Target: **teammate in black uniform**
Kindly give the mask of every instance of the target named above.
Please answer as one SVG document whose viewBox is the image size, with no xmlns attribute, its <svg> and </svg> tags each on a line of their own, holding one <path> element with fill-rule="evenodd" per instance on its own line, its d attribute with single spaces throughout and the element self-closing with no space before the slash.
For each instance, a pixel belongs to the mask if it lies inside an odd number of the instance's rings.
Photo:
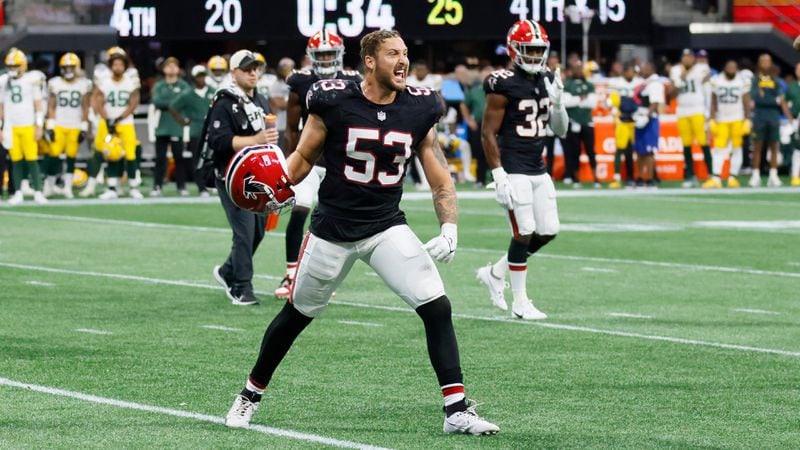
<svg viewBox="0 0 800 450">
<path fill-rule="evenodd" d="M 453 258 L 457 241 L 457 201 L 447 162 L 438 144 L 435 127 L 443 111 L 438 95 L 427 89 L 406 87 L 405 80 L 408 70 L 407 48 L 397 31 L 380 30 L 364 36 L 361 41 L 361 54 L 366 70 L 365 82 L 326 80 L 315 83 L 306 100 L 310 114 L 297 148 L 287 161 L 289 178 L 302 181 L 323 153 L 327 172 L 319 191 L 319 204 L 312 217 L 311 230 L 304 241 L 291 298 L 267 329 L 258 359 L 243 389 L 227 415 L 226 425 L 233 427 L 247 426 L 274 371 L 300 332 L 325 309 L 332 293 L 358 258 L 370 265 L 389 287 L 417 312 L 424 324 L 430 358 L 443 393 L 446 413 L 443 430 L 450 433 L 495 434 L 500 428 L 478 416 L 466 401 L 456 339 L 451 320 L 451 307 L 432 257 L 441 262 L 448 262 Z M 408 226 L 399 205 L 407 162 L 413 151 L 419 156 L 432 189 L 435 210 L 441 225 L 441 234 L 423 245 Z"/>
<path fill-rule="evenodd" d="M 508 34 L 508 52 L 514 63 L 513 69 L 496 71 L 483 83 L 487 94 L 482 133 L 484 149 L 495 180 L 497 201 L 508 212 L 513 234 L 507 255 L 494 264 L 478 269 L 477 278 L 487 286 L 494 305 L 503 310 L 508 309 L 504 294 L 506 272 L 510 271 L 511 286 L 513 294 L 512 315 L 527 320 L 546 319 L 546 315 L 533 306 L 526 289 L 527 258 L 557 236 L 559 228 L 555 189 L 542 158 L 548 123 L 555 134 L 563 137 L 567 130 L 568 118 L 561 100 L 563 89 L 559 68 L 551 74 L 546 67 L 550 41 L 543 27 L 534 21 L 521 20 L 514 24 Z"/>
<path fill-rule="evenodd" d="M 324 79 L 352 80 L 361 82 L 362 78 L 358 72 L 342 70 L 344 46 L 340 37 L 331 32 L 324 30 L 313 35 L 308 41 L 307 54 L 312 62 L 312 70 L 302 70 L 294 72 L 287 80 L 290 90 L 287 109 L 287 123 L 286 156 L 290 155 L 297 147 L 301 123 L 305 124 L 308 119 L 308 110 L 306 102 L 307 93 L 315 82 Z M 294 187 L 296 203 L 292 210 L 286 230 L 285 240 L 286 254 L 286 275 L 275 292 L 276 297 L 282 299 L 289 298 L 296 272 L 298 257 L 302 241 L 306 219 L 315 200 L 321 182 L 325 175 L 324 166 L 320 160 L 304 181 Z"/>
</svg>

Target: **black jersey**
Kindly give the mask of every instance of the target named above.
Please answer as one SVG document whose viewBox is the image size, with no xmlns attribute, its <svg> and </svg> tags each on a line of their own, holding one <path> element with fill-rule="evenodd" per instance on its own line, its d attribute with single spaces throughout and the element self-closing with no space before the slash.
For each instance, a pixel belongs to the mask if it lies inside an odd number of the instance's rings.
<svg viewBox="0 0 800 450">
<path fill-rule="evenodd" d="M 308 92 L 314 83 L 322 79 L 317 74 L 310 70 L 304 70 L 294 71 L 287 80 L 290 91 L 296 93 L 299 97 L 301 108 L 301 113 L 302 123 L 306 122 L 308 115 L 308 111 L 305 100 Z M 362 79 L 361 75 L 356 71 L 346 71 L 338 71 L 331 79 L 351 80 L 360 82 Z"/>
<path fill-rule="evenodd" d="M 545 76 L 552 82 L 553 76 L 550 72 L 530 75 L 515 68 L 511 70 L 497 70 L 484 80 L 484 89 L 487 94 L 498 94 L 506 97 L 508 102 L 498 136 L 502 167 L 509 173 L 532 175 L 539 175 L 547 172 L 542 156 L 545 146 L 545 140 L 550 114 L 550 101 L 544 82 Z"/>
<path fill-rule="evenodd" d="M 393 103 L 385 105 L 374 104 L 364 96 L 359 82 L 339 80 L 324 80 L 314 84 L 306 99 L 308 111 L 322 118 L 327 129 L 323 152 L 326 174 L 318 191 L 318 204 L 311 218 L 311 232 L 323 239 L 336 242 L 352 242 L 372 236 L 393 226 L 406 223 L 405 215 L 399 208 L 407 165 L 412 153 L 443 114 L 443 103 L 435 92 L 424 88 L 409 87 L 398 93 Z"/>
</svg>

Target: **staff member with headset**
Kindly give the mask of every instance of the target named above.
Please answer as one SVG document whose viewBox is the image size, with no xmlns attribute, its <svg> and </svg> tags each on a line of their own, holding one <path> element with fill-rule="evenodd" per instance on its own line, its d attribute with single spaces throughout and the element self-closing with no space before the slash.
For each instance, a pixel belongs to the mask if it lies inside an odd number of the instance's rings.
<svg viewBox="0 0 800 450">
<path fill-rule="evenodd" d="M 270 110 L 268 100 L 256 92 L 259 62 L 250 50 L 239 50 L 230 58 L 231 82 L 221 87 L 206 119 L 208 148 L 213 151 L 213 159 L 216 176 L 216 186 L 229 223 L 233 232 L 233 240 L 230 254 L 224 264 L 213 269 L 213 275 L 226 290 L 227 295 L 234 305 L 249 305 L 259 303 L 259 299 L 254 294 L 252 284 L 253 267 L 252 258 L 264 235 L 266 217 L 237 208 L 230 199 L 223 179 L 227 165 L 236 152 L 248 146 L 278 143 L 278 133 L 276 128 L 267 128 L 264 117 Z"/>
</svg>

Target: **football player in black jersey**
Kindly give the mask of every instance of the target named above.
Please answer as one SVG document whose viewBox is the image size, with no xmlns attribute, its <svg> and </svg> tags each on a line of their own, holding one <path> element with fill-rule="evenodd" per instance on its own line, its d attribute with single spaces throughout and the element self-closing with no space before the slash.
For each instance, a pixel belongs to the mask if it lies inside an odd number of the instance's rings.
<svg viewBox="0 0 800 450">
<path fill-rule="evenodd" d="M 488 164 L 495 180 L 497 201 L 508 213 L 513 234 L 507 254 L 496 263 L 479 269 L 476 277 L 488 287 L 493 304 L 504 311 L 508 309 L 504 294 L 506 273 L 509 271 L 513 296 L 512 315 L 527 320 L 546 319 L 546 315 L 533 306 L 526 289 L 527 259 L 555 237 L 559 230 L 555 188 L 542 159 L 548 123 L 555 135 L 563 137 L 567 131 L 568 117 L 561 100 L 563 87 L 559 68 L 552 73 L 546 67 L 550 41 L 545 30 L 537 21 L 521 20 L 512 25 L 507 37 L 508 52 L 514 64 L 512 69 L 496 71 L 484 81 L 484 87 L 487 94 L 482 133 L 483 144 Z"/>
<path fill-rule="evenodd" d="M 452 324 L 450 303 L 432 258 L 447 263 L 453 258 L 457 241 L 457 206 L 455 190 L 445 158 L 439 146 L 435 127 L 444 110 L 437 94 L 429 89 L 406 86 L 408 67 L 407 47 L 397 31 L 379 30 L 364 36 L 361 41 L 361 55 L 366 71 L 365 81 L 325 80 L 315 83 L 307 98 L 309 116 L 296 151 L 287 159 L 288 175 L 292 180 L 304 180 L 322 154 L 327 172 L 319 191 L 319 202 L 312 216 L 310 231 L 305 238 L 290 299 L 266 330 L 258 359 L 243 389 L 226 417 L 226 426 L 235 427 L 247 426 L 273 373 L 295 339 L 309 323 L 325 309 L 332 293 L 359 258 L 369 265 L 397 295 L 413 308 L 423 321 L 431 361 L 444 397 L 445 415 L 443 430 L 448 433 L 495 434 L 500 428 L 479 417 L 466 400 L 456 338 Z M 431 187 L 435 211 L 441 225 L 441 234 L 423 245 L 406 223 L 405 215 L 399 208 L 407 162 L 413 152 L 417 152 Z"/>
<path fill-rule="evenodd" d="M 297 145 L 301 127 L 308 120 L 308 111 L 305 100 L 308 92 L 314 83 L 323 79 L 331 79 L 361 81 L 363 79 L 357 71 L 343 71 L 344 44 L 340 36 L 324 29 L 310 37 L 308 42 L 306 51 L 312 63 L 312 70 L 302 70 L 293 72 L 287 80 L 290 91 L 287 110 L 286 145 L 285 151 L 287 156 L 293 152 Z M 286 273 L 274 295 L 281 300 L 289 298 L 296 272 L 298 257 L 303 237 L 305 222 L 315 201 L 320 184 L 325 175 L 325 167 L 320 160 L 308 176 L 300 183 L 294 187 L 296 203 L 292 210 L 286 230 L 285 240 L 286 262 Z"/>
</svg>

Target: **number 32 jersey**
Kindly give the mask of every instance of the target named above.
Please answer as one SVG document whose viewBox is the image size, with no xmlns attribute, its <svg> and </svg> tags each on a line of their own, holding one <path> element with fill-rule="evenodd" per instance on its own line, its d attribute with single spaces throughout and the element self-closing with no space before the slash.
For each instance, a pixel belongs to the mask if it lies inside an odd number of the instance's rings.
<svg viewBox="0 0 800 450">
<path fill-rule="evenodd" d="M 92 83 L 86 77 L 77 77 L 72 81 L 68 81 L 58 76 L 51 79 L 48 84 L 49 92 L 51 96 L 55 99 L 55 122 L 57 126 L 68 128 L 79 128 L 82 121 L 83 113 L 83 100 L 87 94 L 91 92 L 92 88 Z"/>
<path fill-rule="evenodd" d="M 358 82 L 343 80 L 323 80 L 314 84 L 305 99 L 308 111 L 322 119 L 327 129 L 323 152 L 326 172 L 318 193 L 319 201 L 311 219 L 311 233 L 323 239 L 335 242 L 354 242 L 374 235 L 391 227 L 406 223 L 405 215 L 399 208 L 407 164 L 413 152 L 444 113 L 444 104 L 435 92 L 422 88 L 408 87 L 398 93 L 393 103 L 384 105 L 372 103 L 364 95 Z"/>
<path fill-rule="evenodd" d="M 550 111 L 550 101 L 544 82 L 545 76 L 552 82 L 553 76 L 550 72 L 533 75 L 529 75 L 515 68 L 511 70 L 497 70 L 484 80 L 484 89 L 487 94 L 497 94 L 506 97 L 508 101 L 502 123 L 498 132 L 498 145 L 500 149 L 501 165 L 509 173 L 532 175 L 541 175 L 547 172 L 542 156 L 545 148 L 545 140 Z"/>
</svg>

